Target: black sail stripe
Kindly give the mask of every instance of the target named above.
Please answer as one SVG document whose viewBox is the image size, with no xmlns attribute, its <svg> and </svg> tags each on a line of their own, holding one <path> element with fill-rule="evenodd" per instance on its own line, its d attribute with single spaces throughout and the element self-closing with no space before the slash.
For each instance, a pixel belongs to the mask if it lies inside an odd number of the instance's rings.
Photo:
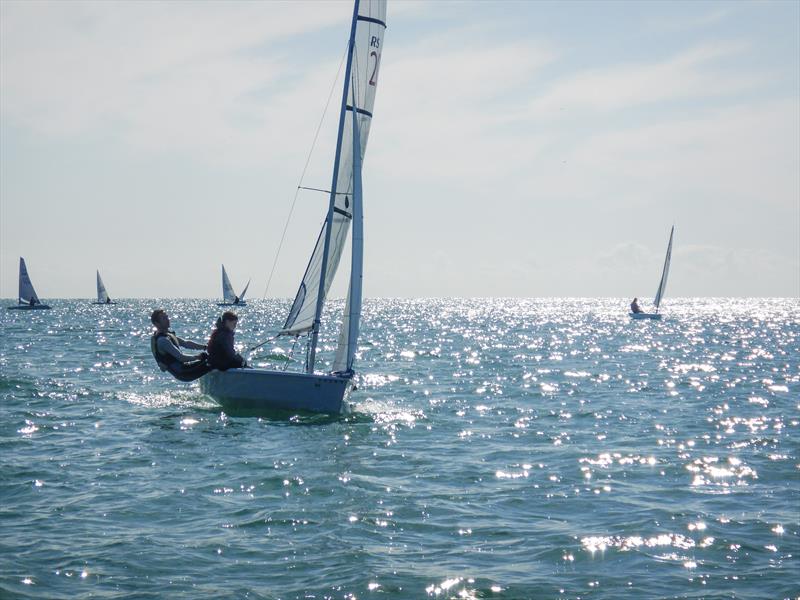
<svg viewBox="0 0 800 600">
<path fill-rule="evenodd" d="M 372 113 L 366 110 L 361 108 L 357 108 L 356 111 L 359 115 L 360 114 L 367 116 L 371 118 L 374 117 Z M 346 110 L 352 111 L 353 109 L 354 108 L 350 105 L 346 105 Z"/>
<path fill-rule="evenodd" d="M 387 28 L 387 27 L 386 23 L 376 18 L 366 16 L 358 15 L 357 20 L 366 22 L 373 23 L 380 25 L 385 28 Z"/>
</svg>

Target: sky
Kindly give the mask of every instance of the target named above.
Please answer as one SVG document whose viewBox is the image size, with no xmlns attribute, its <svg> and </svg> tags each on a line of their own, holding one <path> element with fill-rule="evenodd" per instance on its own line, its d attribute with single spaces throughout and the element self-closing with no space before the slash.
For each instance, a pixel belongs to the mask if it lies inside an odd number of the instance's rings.
<svg viewBox="0 0 800 600">
<path fill-rule="evenodd" d="M 390 0 L 377 97 L 364 165 L 365 297 L 652 297 L 657 287 L 671 225 L 676 227 L 668 296 L 800 296 L 800 2 L 425 2 Z M 92 297 L 98 268 L 112 297 L 220 297 L 220 264 L 224 263 L 237 289 L 252 277 L 250 297 L 294 297 L 324 217 L 327 195 L 302 191 L 286 224 L 309 152 L 313 149 L 302 186 L 330 187 L 343 54 L 353 5 L 349 2 L 22 2 L 0 1 L 0 298 L 16 296 L 18 259 L 23 255 L 40 298 Z M 333 287 L 332 296 L 345 295 L 346 267 Z M 286 234 L 270 286 L 266 286 L 285 226 Z M 315 145 L 313 141 L 331 90 L 335 90 Z"/>
</svg>

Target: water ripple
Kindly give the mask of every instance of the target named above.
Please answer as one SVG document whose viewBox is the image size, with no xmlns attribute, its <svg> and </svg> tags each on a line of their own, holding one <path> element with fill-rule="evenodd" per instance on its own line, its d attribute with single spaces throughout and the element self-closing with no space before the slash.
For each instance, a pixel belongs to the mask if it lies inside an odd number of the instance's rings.
<svg viewBox="0 0 800 600">
<path fill-rule="evenodd" d="M 205 339 L 218 309 L 204 300 L 136 301 L 100 308 L 76 301 L 56 301 L 48 314 L 0 313 L 0 470 L 0 596 L 26 598 L 122 597 L 229 598 L 539 598 L 764 597 L 797 598 L 800 543 L 798 428 L 800 424 L 800 303 L 796 300 L 671 300 L 662 322 L 630 322 L 622 299 L 389 299 L 366 301 L 353 414 L 345 417 L 275 415 L 265 419 L 227 416 L 194 385 L 177 384 L 154 369 L 148 346 L 150 309 L 163 304 L 183 337 Z M 249 346 L 267 339 L 281 324 L 290 300 L 256 301 L 242 310 L 238 338 Z M 257 364 L 294 370 L 303 360 L 279 339 L 250 357 Z M 337 332 L 326 328 L 321 337 L 321 364 L 331 361 Z M 325 317 L 337 319 L 343 302 L 333 301 Z"/>
</svg>

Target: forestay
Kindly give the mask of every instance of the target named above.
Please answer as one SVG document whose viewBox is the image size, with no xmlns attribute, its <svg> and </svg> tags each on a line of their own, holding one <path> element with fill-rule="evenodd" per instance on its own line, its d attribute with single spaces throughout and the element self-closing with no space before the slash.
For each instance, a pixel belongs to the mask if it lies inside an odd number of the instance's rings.
<svg viewBox="0 0 800 600">
<path fill-rule="evenodd" d="M 236 297 L 235 293 L 226 271 L 224 265 L 222 265 L 222 278 L 223 298 L 224 302 L 229 303 L 233 303 Z"/>
<path fill-rule="evenodd" d="M 673 242 L 674 226 L 673 224 L 671 231 L 661 278 L 655 298 L 654 303 L 657 312 L 665 292 L 669 272 Z"/>
<path fill-rule="evenodd" d="M 34 304 L 39 304 L 40 301 L 34 289 L 28 273 L 24 259 L 20 256 L 19 271 L 19 300 L 28 303 L 30 303 L 32 299 Z"/>
<path fill-rule="evenodd" d="M 318 310 L 317 304 L 324 302 L 337 269 L 353 217 L 353 112 L 359 115 L 357 129 L 360 139 L 360 158 L 363 159 L 368 139 L 377 86 L 384 33 L 386 28 L 386 0 L 361 0 L 358 5 L 354 36 L 354 47 L 346 69 L 345 100 L 340 116 L 339 133 L 341 143 L 337 144 L 331 193 L 332 213 L 329 237 L 326 229 L 329 223 L 328 219 L 323 226 L 300 286 L 281 333 L 285 335 L 298 335 L 312 330 Z M 322 271 L 324 260 L 326 238 L 329 242 L 324 275 Z M 324 286 L 320 295 L 320 283 Z"/>
<path fill-rule="evenodd" d="M 105 287 L 98 270 L 96 275 L 97 295 L 97 303 L 106 303 L 109 297 Z"/>
</svg>

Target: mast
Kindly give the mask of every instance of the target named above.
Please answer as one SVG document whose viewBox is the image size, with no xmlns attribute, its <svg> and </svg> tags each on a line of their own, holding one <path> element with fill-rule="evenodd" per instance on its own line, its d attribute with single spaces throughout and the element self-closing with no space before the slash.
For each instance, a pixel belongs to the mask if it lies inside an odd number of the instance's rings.
<svg viewBox="0 0 800 600">
<path fill-rule="evenodd" d="M 19 267 L 18 282 L 18 304 L 22 304 L 23 296 L 23 274 L 26 270 L 24 259 L 20 257 Z"/>
<path fill-rule="evenodd" d="M 337 141 L 328 210 L 326 218 L 325 237 L 320 274 L 320 282 L 318 293 L 307 364 L 307 372 L 313 375 L 316 351 L 320 326 L 320 322 L 325 293 L 325 283 L 335 202 L 336 198 L 337 184 L 343 134 L 352 64 L 353 53 L 355 45 L 355 37 L 360 0 L 355 0 L 348 46 L 348 50 L 337 136 Z"/>
<path fill-rule="evenodd" d="M 333 364 L 333 372 L 352 374 L 360 323 L 362 300 L 363 258 L 363 197 L 361 171 L 362 167 L 361 154 L 361 137 L 358 119 L 358 108 L 355 101 L 357 97 L 354 80 L 353 85 L 353 153 L 353 174 L 351 258 L 351 266 L 350 281 L 336 353 Z"/>
</svg>

